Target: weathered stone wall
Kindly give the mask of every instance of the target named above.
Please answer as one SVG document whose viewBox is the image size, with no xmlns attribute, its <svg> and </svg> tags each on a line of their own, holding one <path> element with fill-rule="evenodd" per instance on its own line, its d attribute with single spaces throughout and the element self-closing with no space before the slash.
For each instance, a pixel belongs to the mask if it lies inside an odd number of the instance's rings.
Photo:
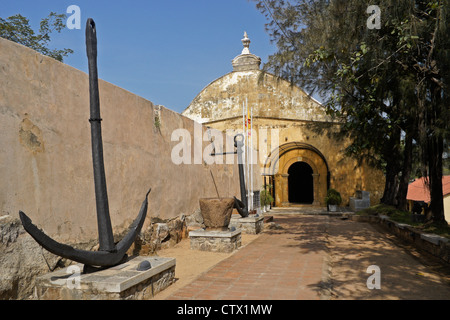
<svg viewBox="0 0 450 320">
<path fill-rule="evenodd" d="M 0 215 L 18 216 L 19 209 L 24 211 L 35 223 L 56 240 L 67 243 L 83 243 L 97 238 L 97 227 L 92 166 L 89 115 L 89 94 L 87 74 L 7 40 L 0 39 L 0 126 L 2 130 L 0 141 L 0 174 L 2 181 L 0 188 Z M 211 174 L 213 174 L 221 196 L 239 196 L 239 185 L 237 165 L 174 164 L 171 159 L 172 148 L 181 142 L 171 140 L 172 131 L 181 128 L 186 129 L 192 137 L 190 148 L 194 149 L 194 122 L 173 111 L 158 106 L 125 90 L 104 81 L 99 81 L 105 166 L 111 218 L 115 235 L 122 233 L 136 217 L 148 189 L 153 188 L 149 198 L 148 216 L 169 219 L 185 214 L 189 215 L 199 207 L 198 200 L 202 197 L 215 197 L 216 193 Z M 200 145 L 201 151 L 210 143 L 204 140 Z M 144 231 L 152 224 L 148 218 L 144 226 Z"/>
<path fill-rule="evenodd" d="M 202 90 L 182 114 L 190 118 L 222 131 L 242 131 L 242 109 L 245 102 L 253 111 L 253 124 L 254 134 L 259 135 L 259 129 L 267 130 L 267 144 L 258 137 L 257 148 L 263 143 L 269 152 L 274 150 L 271 139 L 271 130 L 278 130 L 279 138 L 278 145 L 283 148 L 286 144 L 293 143 L 307 144 L 316 149 L 323 154 L 325 161 L 320 158 L 318 154 L 301 148 L 293 149 L 282 156 L 277 163 L 278 171 L 274 179 L 275 195 L 275 205 L 280 206 L 289 205 L 288 196 L 288 168 L 297 161 L 307 162 L 313 169 L 314 185 L 314 205 L 325 205 L 325 198 L 327 191 L 327 168 L 330 172 L 330 187 L 339 190 L 343 199 L 342 205 L 349 205 L 349 198 L 354 196 L 357 190 L 369 191 L 372 205 L 378 203 L 383 194 L 385 177 L 382 172 L 371 167 L 364 163 L 358 164 L 356 160 L 345 157 L 344 150 L 349 144 L 349 139 L 336 140 L 330 133 L 338 129 L 339 124 L 326 115 L 325 110 L 321 104 L 309 96 L 300 88 L 271 74 L 256 70 L 250 71 L 234 71 L 212 82 Z M 264 156 L 264 152 L 259 148 L 260 156 Z"/>
<path fill-rule="evenodd" d="M 330 187 L 340 191 L 343 201 L 342 206 L 348 206 L 350 197 L 354 196 L 357 190 L 364 190 L 370 192 L 371 205 L 378 204 L 383 194 L 385 179 L 383 173 L 379 170 L 375 169 L 364 163 L 359 164 L 357 160 L 345 156 L 344 150 L 349 143 L 349 139 L 335 140 L 332 133 L 338 130 L 338 124 L 328 124 L 317 122 L 270 118 L 256 117 L 253 120 L 254 133 L 257 137 L 257 148 L 264 146 L 270 152 L 273 148 L 270 135 L 272 130 L 278 130 L 279 146 L 293 142 L 301 142 L 312 146 L 322 153 L 327 162 L 330 173 Z M 280 175 L 286 174 L 291 164 L 297 161 L 306 161 L 315 171 L 319 175 L 316 182 L 318 188 L 315 201 L 319 202 L 318 205 L 323 205 L 327 190 L 326 166 L 322 159 L 311 150 L 293 149 L 279 158 L 277 170 Z M 242 118 L 234 118 L 208 123 L 208 125 L 219 130 L 237 131 L 242 130 Z M 276 193 L 275 201 L 277 205 L 282 205 L 286 200 L 287 195 L 282 196 L 280 184 Z M 261 141 L 259 136 L 261 128 L 268 136 L 262 139 L 268 142 Z M 263 151 L 258 148 L 260 157 L 265 156 Z"/>
<path fill-rule="evenodd" d="M 242 107 L 244 102 L 248 103 L 249 108 L 252 107 L 254 116 L 300 120 L 329 121 L 329 117 L 325 114 L 319 103 L 309 96 L 300 88 L 271 74 L 258 70 L 250 71 L 232 72 L 214 81 L 207 86 L 194 98 L 189 107 L 184 110 L 182 114 L 190 118 L 200 122 L 208 122 L 242 116 Z"/>
<path fill-rule="evenodd" d="M 33 292 L 36 276 L 48 272 L 59 265 L 59 258 L 41 248 L 33 238 L 26 233 L 21 224 L 19 219 L 8 216 L 0 217 L 0 300 L 15 299 L 26 299 L 30 297 Z"/>
</svg>

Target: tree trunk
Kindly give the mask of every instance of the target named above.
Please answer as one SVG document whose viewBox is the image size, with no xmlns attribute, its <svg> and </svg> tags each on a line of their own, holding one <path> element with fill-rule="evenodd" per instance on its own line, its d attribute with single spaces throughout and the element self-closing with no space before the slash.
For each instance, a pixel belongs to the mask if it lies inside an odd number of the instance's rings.
<svg viewBox="0 0 450 320">
<path fill-rule="evenodd" d="M 407 209 L 407 195 L 412 164 L 412 160 L 413 152 L 412 153 L 413 145 L 413 140 L 412 133 L 410 132 L 406 134 L 404 151 L 403 164 L 402 175 L 399 180 L 399 187 L 397 195 L 397 209 L 404 211 L 408 210 Z"/>
<path fill-rule="evenodd" d="M 423 118 L 424 121 L 422 129 L 427 134 L 422 134 L 424 141 L 424 162 L 427 166 L 428 172 L 428 186 L 429 188 L 431 201 L 430 206 L 430 215 L 428 218 L 433 222 L 441 224 L 447 224 L 445 218 L 443 200 L 443 187 L 442 183 L 443 169 L 443 156 L 444 146 L 443 137 L 439 131 L 443 128 L 439 126 L 442 112 L 441 108 L 445 107 L 442 100 L 441 88 L 432 82 L 430 91 L 431 100 L 428 104 L 425 114 Z"/>
<path fill-rule="evenodd" d="M 443 141 L 442 137 L 430 137 L 429 158 L 429 174 L 430 172 L 429 182 L 431 202 L 430 208 L 432 213 L 432 221 L 438 223 L 447 224 L 445 219 L 443 199 L 442 171 Z"/>
<path fill-rule="evenodd" d="M 386 147 L 384 151 L 386 162 L 386 179 L 384 193 L 380 203 L 392 206 L 396 206 L 396 200 L 398 189 L 398 175 L 400 170 L 399 159 L 399 154 L 398 149 L 400 138 L 400 130 L 393 130 L 392 136 L 390 138 L 386 143 Z"/>
<path fill-rule="evenodd" d="M 392 163 L 393 161 L 388 162 L 388 163 L 386 167 L 386 179 L 383 197 L 382 196 L 381 203 L 387 205 L 395 206 L 395 200 L 398 188 L 398 171 L 397 166 Z"/>
</svg>

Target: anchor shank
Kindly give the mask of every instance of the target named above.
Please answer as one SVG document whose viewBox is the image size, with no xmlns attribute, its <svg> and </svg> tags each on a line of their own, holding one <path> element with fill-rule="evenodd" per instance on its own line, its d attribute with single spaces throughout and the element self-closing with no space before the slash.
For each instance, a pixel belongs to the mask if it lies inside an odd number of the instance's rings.
<svg viewBox="0 0 450 320">
<path fill-rule="evenodd" d="M 97 41 L 95 24 L 92 19 L 88 19 L 86 29 L 86 39 L 87 53 L 89 68 L 90 111 L 91 137 L 95 191 L 98 229 L 99 239 L 99 250 L 112 252 L 116 250 L 114 240 L 109 210 L 105 172 L 104 165 L 102 135 L 101 126 L 99 93 L 98 82 L 97 57 Z"/>
<path fill-rule="evenodd" d="M 245 182 L 244 174 L 243 159 L 243 148 L 244 144 L 243 142 L 244 138 L 243 135 L 239 134 L 235 136 L 235 144 L 237 151 L 238 162 L 239 178 L 240 184 L 241 202 L 243 203 L 244 207 L 245 208 L 242 208 L 244 216 L 248 215 L 248 202 L 246 193 Z"/>
</svg>

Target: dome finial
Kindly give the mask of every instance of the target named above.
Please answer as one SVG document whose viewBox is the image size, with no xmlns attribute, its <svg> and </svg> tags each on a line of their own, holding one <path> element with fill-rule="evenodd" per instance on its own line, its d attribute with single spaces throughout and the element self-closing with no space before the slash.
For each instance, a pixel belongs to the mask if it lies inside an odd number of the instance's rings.
<svg viewBox="0 0 450 320">
<path fill-rule="evenodd" d="M 244 47 L 241 54 L 233 59 L 232 62 L 233 67 L 233 71 L 242 71 L 259 70 L 260 65 L 261 63 L 261 59 L 255 55 L 250 53 L 249 47 L 251 42 L 248 37 L 247 32 L 244 32 L 244 38 L 241 40 Z"/>
<path fill-rule="evenodd" d="M 241 40 L 243 44 L 244 48 L 242 52 L 242 54 L 250 54 L 249 47 L 251 42 L 249 38 L 248 37 L 246 30 L 244 33 L 244 38 Z"/>
</svg>

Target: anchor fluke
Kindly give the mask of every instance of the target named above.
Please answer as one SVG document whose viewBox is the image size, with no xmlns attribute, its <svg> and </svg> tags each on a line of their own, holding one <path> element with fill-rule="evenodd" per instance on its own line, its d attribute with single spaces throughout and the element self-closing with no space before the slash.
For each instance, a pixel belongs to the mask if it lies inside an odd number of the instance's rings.
<svg viewBox="0 0 450 320">
<path fill-rule="evenodd" d="M 24 229 L 45 249 L 54 254 L 89 266 L 110 267 L 118 264 L 123 260 L 132 244 L 141 230 L 146 217 L 148 206 L 148 197 L 149 191 L 146 196 L 145 200 L 143 202 L 139 213 L 136 219 L 131 225 L 127 234 L 116 246 L 115 252 L 101 251 L 87 251 L 74 248 L 68 245 L 62 244 L 54 240 L 33 224 L 31 219 L 23 212 L 19 210 L 19 215 Z"/>
</svg>

